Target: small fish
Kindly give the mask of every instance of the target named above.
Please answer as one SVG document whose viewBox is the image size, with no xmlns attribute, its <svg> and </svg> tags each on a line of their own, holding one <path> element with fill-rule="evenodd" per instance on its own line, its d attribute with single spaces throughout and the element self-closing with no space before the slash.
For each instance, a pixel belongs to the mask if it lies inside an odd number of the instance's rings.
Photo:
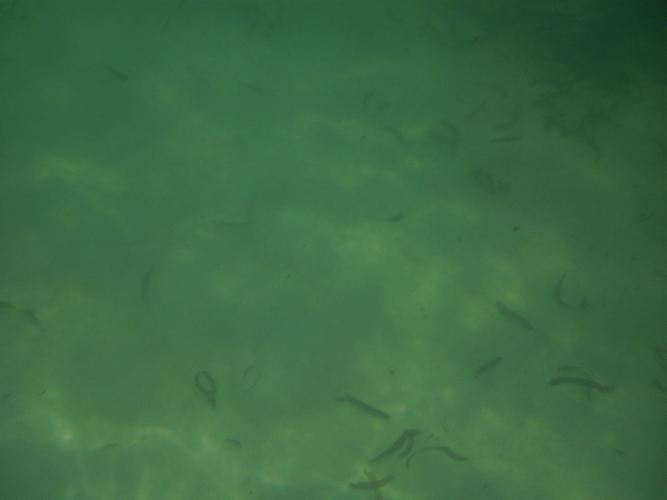
<svg viewBox="0 0 667 500">
<path fill-rule="evenodd" d="M 260 369 L 253 365 L 246 368 L 243 373 L 242 380 L 240 385 L 244 394 L 248 394 L 252 390 L 262 377 Z"/>
<path fill-rule="evenodd" d="M 349 487 L 356 489 L 378 489 L 394 480 L 394 475 L 389 475 L 384 478 L 379 480 L 371 481 L 363 483 L 350 483 Z"/>
<path fill-rule="evenodd" d="M 492 176 L 486 172 L 480 169 L 476 169 L 471 171 L 472 176 L 479 184 L 486 191 L 491 194 L 495 194 L 499 193 L 503 191 L 509 187 L 509 183 L 501 178 L 497 179 L 497 180 Z"/>
<path fill-rule="evenodd" d="M 414 446 L 415 440 L 415 436 L 420 432 L 418 431 L 412 431 L 413 433 L 408 435 L 407 444 L 405 448 L 399 455 L 400 459 L 410 454 Z"/>
<path fill-rule="evenodd" d="M 433 446 L 420 449 L 415 452 L 407 459 L 405 465 L 408 469 L 411 461 L 414 456 L 425 451 L 433 450 L 440 451 L 444 452 L 450 459 L 458 461 L 467 461 L 467 458 L 453 451 L 447 446 Z"/>
<path fill-rule="evenodd" d="M 369 105 L 371 101 L 374 97 L 375 96 L 375 92 L 373 91 L 369 91 L 364 97 L 362 103 L 362 107 L 363 111 L 366 111 L 369 107 Z"/>
<path fill-rule="evenodd" d="M 231 438 L 225 438 L 224 440 L 223 438 L 223 443 L 230 448 L 236 449 L 240 449 L 242 448 L 242 444 L 239 440 Z"/>
<path fill-rule="evenodd" d="M 509 94 L 507 90 L 503 87 L 499 85 L 492 84 L 486 83 L 482 83 L 481 85 L 492 90 L 496 92 L 502 97 L 505 99 L 509 99 Z"/>
<path fill-rule="evenodd" d="M 385 220 L 388 222 L 392 223 L 397 222 L 401 220 L 403 216 L 403 212 L 399 212 L 394 215 L 386 218 Z"/>
<path fill-rule="evenodd" d="M 578 305 L 572 305 L 566 302 L 562 298 L 562 285 L 566 275 L 564 274 L 560 279 L 555 287 L 553 295 L 554 299 L 558 305 L 567 309 L 581 309 L 585 310 L 588 306 L 588 302 L 587 297 L 584 296 Z"/>
<path fill-rule="evenodd" d="M 21 312 L 32 322 L 37 325 L 40 325 L 40 322 L 35 311 L 32 309 L 21 309 L 20 312 Z"/>
<path fill-rule="evenodd" d="M 106 67 L 107 71 L 119 80 L 123 82 L 127 81 L 129 78 L 129 76 L 119 70 L 108 65 L 104 66 Z"/>
<path fill-rule="evenodd" d="M 409 429 L 404 431 L 401 435 L 389 448 L 379 455 L 368 462 L 371 463 L 390 455 L 398 451 L 407 443 L 410 451 L 414 444 L 414 437 L 419 434 L 419 430 Z M 404 456 L 404 453 L 398 456 Z"/>
<path fill-rule="evenodd" d="M 379 483 L 377 477 L 372 473 L 365 471 L 364 472 L 370 483 L 380 484 Z M 383 496 L 382 494 L 381 487 L 376 487 L 375 490 L 376 500 L 383 500 Z"/>
<path fill-rule="evenodd" d="M 485 98 L 480 104 L 471 111 L 465 116 L 464 121 L 466 121 L 470 120 L 476 116 L 478 114 L 486 107 L 487 101 Z"/>
<path fill-rule="evenodd" d="M 17 310 L 23 314 L 33 323 L 40 326 L 40 322 L 35 311 L 29 308 L 23 309 L 19 309 L 15 308 L 12 304 L 6 301 L 0 301 L 0 310 L 6 310 L 13 309 Z"/>
<path fill-rule="evenodd" d="M 195 376 L 195 384 L 197 388 L 206 398 L 209 403 L 214 407 L 216 406 L 216 399 L 217 389 L 212 377 L 207 371 L 199 371 Z M 202 377 L 204 381 L 202 383 Z"/>
<path fill-rule="evenodd" d="M 390 415 L 359 400 L 348 394 L 347 394 L 335 399 L 335 401 L 340 402 L 344 402 L 348 403 L 352 406 L 368 414 L 384 420 L 390 420 Z"/>
<path fill-rule="evenodd" d="M 260 85 L 253 84 L 245 82 L 241 82 L 240 85 L 244 88 L 251 91 L 258 93 L 268 93 L 268 89 L 267 88 Z"/>
<path fill-rule="evenodd" d="M 141 290 L 141 294 L 143 301 L 147 304 L 149 304 L 149 292 L 151 279 L 152 275 L 153 268 L 152 265 L 144 275 L 142 281 Z"/>
<path fill-rule="evenodd" d="M 656 138 L 652 138 L 653 142 L 659 147 L 663 159 L 667 159 L 667 144 L 666 144 L 658 139 Z"/>
<path fill-rule="evenodd" d="M 587 379 L 576 377 L 559 377 L 552 379 L 549 383 L 550 386 L 562 385 L 563 384 L 573 384 L 582 386 L 588 388 L 596 389 L 603 393 L 610 393 L 616 391 L 616 386 L 613 384 L 606 386 L 594 381 Z"/>
<path fill-rule="evenodd" d="M 655 388 L 664 393 L 667 393 L 667 388 L 657 379 L 653 379 L 652 382 L 652 384 Z"/>
<path fill-rule="evenodd" d="M 406 139 L 399 129 L 394 127 L 388 126 L 383 130 L 390 135 L 395 139 L 402 145 L 407 147 L 411 146 L 412 142 Z"/>
<path fill-rule="evenodd" d="M 495 137 L 491 139 L 491 142 L 496 143 L 505 143 L 516 142 L 522 139 L 523 136 L 509 135 L 510 136 L 505 136 Z"/>
<path fill-rule="evenodd" d="M 520 120 L 521 115 L 520 114 L 520 108 L 518 106 L 514 108 L 512 117 L 508 120 L 504 122 L 500 123 L 495 126 L 495 129 L 498 131 L 506 130 L 512 128 L 518 124 Z"/>
<path fill-rule="evenodd" d="M 444 148 L 449 151 L 450 154 L 455 155 L 458 147 L 460 133 L 458 127 L 453 123 L 443 119 L 439 121 L 435 129 L 431 131 L 431 139 L 437 144 L 440 149 Z"/>
<path fill-rule="evenodd" d="M 533 325 L 517 313 L 511 310 L 501 301 L 497 301 L 496 305 L 499 312 L 503 317 L 511 321 L 525 329 L 529 331 L 533 329 Z"/>
<path fill-rule="evenodd" d="M 562 123 L 559 115 L 545 116 L 544 131 L 547 136 L 552 129 L 560 133 L 561 138 L 572 138 L 576 139 L 593 153 L 596 160 L 602 159 L 602 152 L 594 137 L 586 130 L 586 125 L 583 118 L 578 127 L 575 127 Z"/>
<path fill-rule="evenodd" d="M 501 360 L 500 356 L 497 357 L 487 362 L 482 365 L 474 372 L 474 376 L 477 377 L 482 374 L 490 370 L 499 364 Z"/>
</svg>

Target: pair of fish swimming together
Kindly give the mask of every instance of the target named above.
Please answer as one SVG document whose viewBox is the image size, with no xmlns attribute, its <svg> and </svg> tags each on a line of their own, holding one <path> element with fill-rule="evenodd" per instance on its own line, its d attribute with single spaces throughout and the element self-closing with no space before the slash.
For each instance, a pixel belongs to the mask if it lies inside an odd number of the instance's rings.
<svg viewBox="0 0 667 500">
<path fill-rule="evenodd" d="M 399 455 L 400 458 L 404 457 L 410 454 L 414 446 L 415 437 L 419 434 L 420 431 L 415 429 L 409 429 L 404 431 L 398 439 L 386 450 L 368 462 L 372 463 L 399 451 L 399 450 L 405 446 L 405 448 Z"/>
<path fill-rule="evenodd" d="M 416 437 L 420 431 L 415 429 L 406 429 L 399 437 L 388 449 L 369 461 L 370 464 L 395 453 L 404 448 L 402 452 L 398 455 L 399 458 L 408 457 L 405 463 L 407 469 L 411 461 L 414 456 L 420 453 L 431 450 L 442 451 L 451 459 L 459 461 L 466 461 L 467 458 L 455 452 L 446 446 L 433 446 L 422 448 L 411 454 L 414 447 Z"/>
<path fill-rule="evenodd" d="M 601 384 L 589 378 L 585 378 L 568 376 L 561 376 L 550 380 L 549 385 L 552 386 L 568 384 L 583 386 L 588 390 L 595 389 L 603 393 L 610 393 L 615 391 L 616 387 L 614 384 L 608 385 Z M 501 356 L 499 356 L 482 365 L 474 372 L 474 376 L 476 377 L 490 370 L 499 364 L 501 360 Z M 579 368 L 577 367 L 565 367 L 560 370 L 574 368 Z"/>
<path fill-rule="evenodd" d="M 467 458 L 453 451 L 449 447 L 443 446 L 436 446 L 426 447 L 411 453 L 414 447 L 416 437 L 420 431 L 416 429 L 406 429 L 390 447 L 369 461 L 370 464 L 402 450 L 399 454 L 399 458 L 408 457 L 405 463 L 406 469 L 415 455 L 426 451 L 433 450 L 442 451 L 451 459 L 461 461 L 467 460 Z M 375 417 L 385 420 L 390 420 L 389 414 L 370 405 L 348 394 L 346 394 L 335 399 L 338 402 L 348 403 L 354 408 Z M 363 489 L 378 489 L 393 480 L 393 476 L 388 476 L 382 479 L 371 479 L 372 475 L 366 474 L 369 478 L 369 482 L 359 483 L 352 483 L 349 487 Z"/>
<path fill-rule="evenodd" d="M 415 438 L 421 431 L 414 429 L 406 429 L 399 437 L 388 449 L 369 461 L 370 464 L 398 452 L 403 449 L 398 456 L 401 458 L 408 456 L 405 465 L 407 469 L 413 457 L 418 454 L 427 451 L 433 450 L 445 452 L 449 458 L 459 461 L 466 461 L 467 458 L 453 451 L 448 446 L 431 446 L 420 449 L 411 454 L 415 442 Z M 366 472 L 369 482 L 350 483 L 349 486 L 355 489 L 371 489 L 376 490 L 377 497 L 380 497 L 380 488 L 391 482 L 395 478 L 392 474 L 378 480 L 373 474 Z"/>
</svg>

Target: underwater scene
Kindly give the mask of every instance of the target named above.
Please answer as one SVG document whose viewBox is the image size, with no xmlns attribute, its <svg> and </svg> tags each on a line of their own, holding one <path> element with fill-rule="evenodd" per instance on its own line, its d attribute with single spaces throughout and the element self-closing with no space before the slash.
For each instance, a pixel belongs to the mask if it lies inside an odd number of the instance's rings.
<svg viewBox="0 0 667 500">
<path fill-rule="evenodd" d="M 667 3 L 654 0 L 0 0 L 0 500 L 607 500 L 661 500 L 667 490 Z"/>
</svg>

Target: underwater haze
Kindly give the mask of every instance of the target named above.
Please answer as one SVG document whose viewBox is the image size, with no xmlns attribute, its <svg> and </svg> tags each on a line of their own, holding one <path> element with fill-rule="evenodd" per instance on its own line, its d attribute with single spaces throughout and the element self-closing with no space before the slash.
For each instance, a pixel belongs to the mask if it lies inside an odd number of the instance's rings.
<svg viewBox="0 0 667 500">
<path fill-rule="evenodd" d="M 0 500 L 454 500 L 662 500 L 667 487 L 667 5 L 658 0 L 340 0 L 0 0 Z"/>
</svg>

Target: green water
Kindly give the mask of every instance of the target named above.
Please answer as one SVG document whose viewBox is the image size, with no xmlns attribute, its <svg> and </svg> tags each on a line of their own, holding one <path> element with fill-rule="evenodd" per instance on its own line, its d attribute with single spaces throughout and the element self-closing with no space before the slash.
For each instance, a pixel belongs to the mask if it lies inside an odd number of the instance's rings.
<svg viewBox="0 0 667 500">
<path fill-rule="evenodd" d="M 0 500 L 373 499 L 378 492 L 387 500 L 457 499 L 660 500 L 667 489 L 667 333 L 667 13 L 662 2 L 560 1 L 236 1 L 156 0 L 82 2 L 10 0 L 0 2 L 0 331 Z M 448 447 L 460 461 L 437 449 L 418 453 L 406 468 L 399 451 L 369 464 L 409 429 L 419 430 L 413 448 Z M 205 370 L 215 383 L 215 408 L 195 384 L 195 375 Z M 548 385 L 556 377 L 573 377 L 617 388 L 611 393 L 571 383 Z M 380 418 L 337 398 L 348 394 L 392 418 Z M 348 486 L 390 476 L 394 479 L 377 491 Z"/>
</svg>

